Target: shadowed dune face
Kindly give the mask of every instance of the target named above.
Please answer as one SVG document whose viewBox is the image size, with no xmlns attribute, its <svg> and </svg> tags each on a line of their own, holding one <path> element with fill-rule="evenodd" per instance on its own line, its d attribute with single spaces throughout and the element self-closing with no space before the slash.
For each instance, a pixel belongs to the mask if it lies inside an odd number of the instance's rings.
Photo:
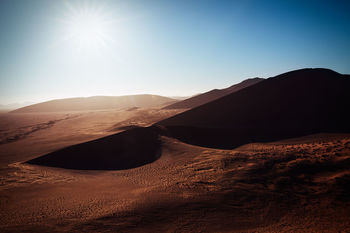
<svg viewBox="0 0 350 233">
<path fill-rule="evenodd" d="M 248 79 L 224 89 L 215 89 L 202 94 L 197 95 L 193 97 L 174 103 L 163 108 L 166 109 L 181 109 L 194 108 L 220 98 L 227 95 L 238 91 L 244 88 L 248 87 L 257 83 L 263 80 L 265 80 L 261 78 L 251 78 L 253 79 Z"/>
<path fill-rule="evenodd" d="M 296 137 L 301 135 L 297 130 L 293 128 L 285 129 L 262 127 L 250 128 L 214 128 L 198 127 L 178 126 L 167 126 L 166 128 L 162 128 L 162 134 L 179 140 L 189 144 L 203 146 L 203 147 L 223 149 L 232 149 L 245 144 L 253 142 L 269 142 L 287 138 Z M 307 135 L 317 133 L 317 131 L 309 130 L 303 131 L 303 135 Z"/>
<path fill-rule="evenodd" d="M 99 139 L 79 144 L 62 149 L 26 162 L 32 164 L 71 169 L 90 170 L 120 170 L 133 168 L 141 166 L 145 164 L 150 163 L 158 159 L 161 153 L 161 145 L 156 131 L 151 127 L 147 128 L 136 128 Z"/>
<path fill-rule="evenodd" d="M 328 69 L 304 69 L 286 73 L 263 81 L 234 93 L 159 122 L 157 124 L 167 128 L 163 131 L 171 136 L 188 143 L 207 147 L 222 148 L 233 148 L 240 145 L 252 142 L 263 142 L 323 132 L 332 132 L 337 133 L 350 132 L 350 79 L 348 75 L 342 75 Z"/>
</svg>

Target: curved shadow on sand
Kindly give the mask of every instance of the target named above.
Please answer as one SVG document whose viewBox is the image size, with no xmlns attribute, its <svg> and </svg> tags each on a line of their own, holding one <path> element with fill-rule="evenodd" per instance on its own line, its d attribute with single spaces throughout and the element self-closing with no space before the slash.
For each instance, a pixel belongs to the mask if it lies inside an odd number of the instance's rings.
<svg viewBox="0 0 350 233">
<path fill-rule="evenodd" d="M 151 127 L 145 128 L 135 128 L 120 133 L 95 140 L 67 147 L 59 150 L 34 159 L 26 162 L 31 164 L 70 169 L 89 170 L 119 170 L 135 168 L 152 162 L 158 159 L 161 154 L 161 144 L 158 133 Z"/>
<path fill-rule="evenodd" d="M 260 143 L 278 141 L 286 139 L 299 137 L 321 133 L 350 133 L 350 128 L 338 129 L 340 128 L 304 128 L 306 129 L 287 127 L 277 127 L 273 128 L 263 127 L 258 127 L 251 128 L 247 127 L 237 128 L 206 128 L 182 126 L 168 126 L 166 127 L 162 127 L 161 134 L 168 137 L 174 138 L 185 143 L 198 146 L 217 149 L 233 149 L 245 144 L 254 143 Z"/>
</svg>

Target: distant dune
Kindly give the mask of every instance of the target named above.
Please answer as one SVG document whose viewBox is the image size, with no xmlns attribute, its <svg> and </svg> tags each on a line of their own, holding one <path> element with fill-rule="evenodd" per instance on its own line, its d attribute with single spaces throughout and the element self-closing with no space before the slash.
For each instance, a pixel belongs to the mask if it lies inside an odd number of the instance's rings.
<svg viewBox="0 0 350 233">
<path fill-rule="evenodd" d="M 282 74 L 238 91 L 206 104 L 161 121 L 157 125 L 164 127 L 167 135 L 181 140 L 188 143 L 207 147 L 222 148 L 232 148 L 246 143 L 270 141 L 322 132 L 350 132 L 350 76 L 340 74 L 328 69 L 303 69 Z"/>
<path fill-rule="evenodd" d="M 164 107 L 164 109 L 177 109 L 194 108 L 212 101 L 220 98 L 224 96 L 235 92 L 247 87 L 255 84 L 263 80 L 265 80 L 261 78 L 250 78 L 252 79 L 247 79 L 237 84 L 236 84 L 224 89 L 215 89 L 189 98 Z"/>
<path fill-rule="evenodd" d="M 13 110 L 27 106 L 34 104 L 34 102 L 24 102 L 20 103 L 14 103 L 2 105 L 0 103 L 0 111 L 9 111 Z"/>
<path fill-rule="evenodd" d="M 170 103 L 176 102 L 176 100 L 166 97 L 155 95 L 151 95 L 145 94 L 143 95 L 114 96 L 101 96 L 72 98 L 62 99 L 53 100 L 49 101 L 28 106 L 14 110 L 12 113 L 18 113 L 41 112 L 50 112 L 73 111 L 97 110 L 108 109 L 120 109 L 127 108 L 142 107 L 146 108 L 160 106 Z"/>
</svg>

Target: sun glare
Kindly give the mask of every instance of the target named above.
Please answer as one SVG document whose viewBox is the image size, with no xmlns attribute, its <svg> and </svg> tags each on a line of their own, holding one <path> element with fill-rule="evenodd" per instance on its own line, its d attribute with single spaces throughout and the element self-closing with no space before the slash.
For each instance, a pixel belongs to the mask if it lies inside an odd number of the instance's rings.
<svg viewBox="0 0 350 233">
<path fill-rule="evenodd" d="M 64 20 L 65 24 L 65 38 L 71 42 L 80 50 L 87 50 L 100 49 L 108 46 L 108 43 L 111 37 L 110 32 L 110 20 L 107 20 L 105 16 L 102 11 L 91 6 L 81 9 L 77 9 L 70 6 L 70 14 L 66 20 Z"/>
</svg>

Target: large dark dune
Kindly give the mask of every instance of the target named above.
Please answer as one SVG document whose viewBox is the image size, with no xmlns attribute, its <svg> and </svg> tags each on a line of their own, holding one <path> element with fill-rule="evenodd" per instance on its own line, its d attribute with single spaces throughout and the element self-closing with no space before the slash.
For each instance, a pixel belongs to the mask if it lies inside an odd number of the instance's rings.
<svg viewBox="0 0 350 233">
<path fill-rule="evenodd" d="M 142 95 L 115 96 L 101 96 L 72 98 L 62 99 L 53 100 L 28 106 L 14 110 L 13 113 L 43 112 L 76 111 L 97 110 L 106 109 L 119 109 L 139 107 L 147 108 L 161 106 L 165 104 L 172 103 L 176 102 L 176 100 L 166 97 L 155 95 L 151 95 L 146 94 Z"/>
<path fill-rule="evenodd" d="M 303 69 L 286 73 L 273 77 L 211 102 L 159 122 L 156 124 L 165 127 L 164 132 L 169 136 L 174 137 L 187 143 L 208 147 L 221 148 L 233 148 L 246 143 L 270 141 L 322 132 L 350 132 L 350 75 L 343 75 L 327 69 Z"/>
<path fill-rule="evenodd" d="M 265 80 L 261 78 L 250 78 L 252 79 L 248 79 L 224 89 L 215 89 L 195 96 L 172 104 L 165 107 L 163 108 L 166 109 L 179 109 L 194 108 L 220 98 L 227 95 L 235 92 L 247 87 L 255 84 L 263 80 Z"/>
<path fill-rule="evenodd" d="M 71 169 L 90 170 L 118 170 L 134 168 L 146 164 L 150 163 L 158 159 L 161 153 L 161 146 L 156 131 L 151 127 L 147 128 L 136 128 L 117 134 L 91 141 L 71 146 L 28 161 L 27 163 L 32 164 Z"/>
</svg>

